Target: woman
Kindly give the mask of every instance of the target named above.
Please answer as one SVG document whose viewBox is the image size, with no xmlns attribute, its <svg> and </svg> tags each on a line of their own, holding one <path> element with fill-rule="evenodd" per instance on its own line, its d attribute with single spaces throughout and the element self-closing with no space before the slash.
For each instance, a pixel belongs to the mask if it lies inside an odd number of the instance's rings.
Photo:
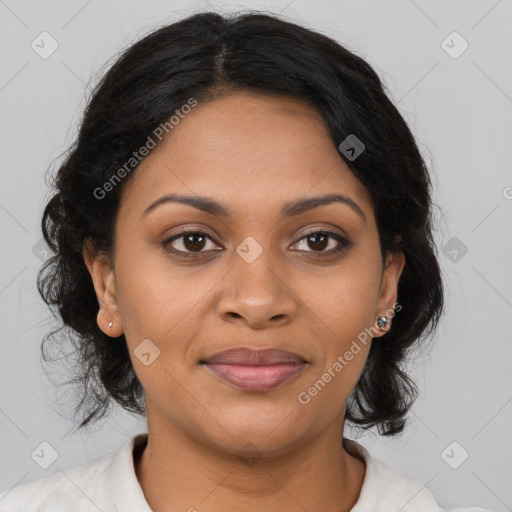
<svg viewBox="0 0 512 512">
<path fill-rule="evenodd" d="M 45 239 L 55 254 L 39 274 L 38 287 L 45 301 L 60 314 L 80 353 L 79 375 L 84 387 L 82 428 L 104 416 L 113 401 L 136 414 L 147 415 L 148 431 L 134 436 L 114 453 L 6 491 L 0 497 L 0 510 L 204 511 L 327 510 L 362 512 L 384 510 L 429 512 L 444 510 L 425 486 L 372 457 L 362 445 L 343 436 L 345 421 L 364 429 L 376 427 L 382 436 L 400 434 L 418 390 L 400 366 L 409 352 L 435 330 L 443 309 L 443 287 L 431 230 L 431 182 L 411 131 L 384 92 L 378 76 L 366 62 L 327 37 L 267 14 L 257 13 L 228 16 L 204 12 L 159 29 L 128 48 L 99 83 L 87 107 L 76 143 L 57 173 L 55 193 L 45 208 L 42 225 Z"/>
</svg>

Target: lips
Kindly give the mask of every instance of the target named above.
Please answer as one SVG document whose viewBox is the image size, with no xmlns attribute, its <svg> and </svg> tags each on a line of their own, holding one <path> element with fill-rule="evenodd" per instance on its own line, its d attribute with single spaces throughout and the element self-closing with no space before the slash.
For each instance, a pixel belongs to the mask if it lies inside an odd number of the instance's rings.
<svg viewBox="0 0 512 512">
<path fill-rule="evenodd" d="M 252 366 L 263 365 L 286 364 L 299 364 L 307 362 L 302 356 L 285 350 L 271 348 L 258 350 L 254 350 L 247 348 L 237 348 L 219 352 L 210 357 L 206 361 L 207 364 L 224 364 Z"/>
<path fill-rule="evenodd" d="M 301 356 L 295 353 L 280 349 L 265 349 L 256 351 L 248 348 L 237 348 L 216 353 L 200 363 L 217 376 L 235 386 L 246 391 L 265 391 L 276 387 L 288 381 L 304 369 L 308 362 Z"/>
</svg>

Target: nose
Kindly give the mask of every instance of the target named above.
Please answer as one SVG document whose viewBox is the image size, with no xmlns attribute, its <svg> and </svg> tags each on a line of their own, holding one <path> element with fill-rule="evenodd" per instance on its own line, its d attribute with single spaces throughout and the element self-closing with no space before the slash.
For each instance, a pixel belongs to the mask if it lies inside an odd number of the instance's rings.
<svg viewBox="0 0 512 512">
<path fill-rule="evenodd" d="M 223 285 L 220 298 L 217 305 L 218 313 L 225 321 L 246 323 L 249 328 L 258 329 L 289 323 L 296 314 L 298 309 L 296 296 L 286 278 L 286 272 L 264 250 L 255 260 L 249 263 L 237 255 L 234 258 L 233 267 L 222 281 Z"/>
</svg>

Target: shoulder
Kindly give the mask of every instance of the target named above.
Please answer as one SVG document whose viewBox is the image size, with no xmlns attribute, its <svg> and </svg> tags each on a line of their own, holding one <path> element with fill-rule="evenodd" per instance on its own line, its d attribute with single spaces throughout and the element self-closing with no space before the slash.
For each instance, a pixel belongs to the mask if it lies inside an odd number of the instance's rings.
<svg viewBox="0 0 512 512">
<path fill-rule="evenodd" d="M 408 474 L 403 473 L 370 455 L 367 449 L 355 441 L 344 438 L 343 444 L 350 453 L 364 460 L 366 467 L 365 477 L 359 498 L 351 512 L 369 512 L 375 510 L 399 510 L 403 512 L 492 512 L 480 507 L 468 507 L 444 508 L 435 498 L 428 488 Z"/>
<path fill-rule="evenodd" d="M 108 486 L 110 469 L 112 461 L 112 454 L 108 454 L 87 463 L 73 466 L 44 477 L 0 492 L 0 512 L 54 512 L 68 510 L 76 512 L 102 511 L 107 512 L 113 510 Z"/>
</svg>

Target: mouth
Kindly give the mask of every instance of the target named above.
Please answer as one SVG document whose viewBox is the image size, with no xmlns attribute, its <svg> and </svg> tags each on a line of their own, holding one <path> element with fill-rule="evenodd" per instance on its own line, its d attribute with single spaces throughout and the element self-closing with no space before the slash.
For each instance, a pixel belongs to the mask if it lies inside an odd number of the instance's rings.
<svg viewBox="0 0 512 512">
<path fill-rule="evenodd" d="M 256 351 L 248 348 L 237 348 L 217 353 L 205 360 L 199 362 L 215 375 L 235 386 L 246 391 L 264 391 L 272 389 L 290 380 L 303 370 L 310 363 L 300 355 L 280 349 L 265 349 Z"/>
</svg>

